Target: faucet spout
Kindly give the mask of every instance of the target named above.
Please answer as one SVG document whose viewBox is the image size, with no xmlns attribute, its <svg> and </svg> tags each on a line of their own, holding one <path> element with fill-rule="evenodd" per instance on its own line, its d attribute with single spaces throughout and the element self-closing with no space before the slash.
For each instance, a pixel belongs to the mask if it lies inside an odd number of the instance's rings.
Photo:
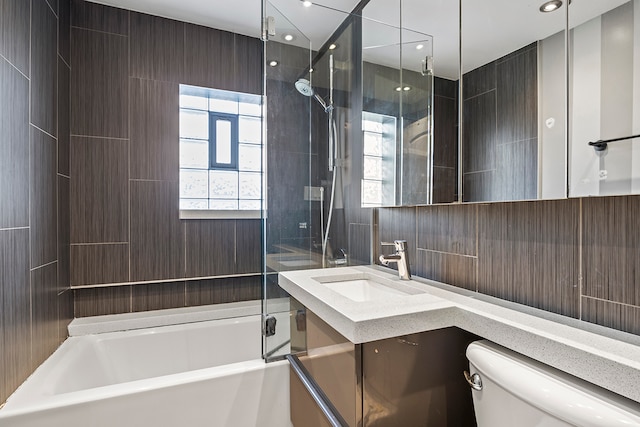
<svg viewBox="0 0 640 427">
<path fill-rule="evenodd" d="M 396 263 L 398 267 L 398 273 L 401 280 L 410 280 L 411 278 L 410 265 L 408 259 L 407 243 L 406 240 L 395 240 L 394 243 L 388 243 L 382 242 L 381 245 L 394 245 L 396 249 L 396 253 L 391 255 L 381 255 L 379 259 L 382 265 L 387 266 L 391 263 Z"/>
</svg>

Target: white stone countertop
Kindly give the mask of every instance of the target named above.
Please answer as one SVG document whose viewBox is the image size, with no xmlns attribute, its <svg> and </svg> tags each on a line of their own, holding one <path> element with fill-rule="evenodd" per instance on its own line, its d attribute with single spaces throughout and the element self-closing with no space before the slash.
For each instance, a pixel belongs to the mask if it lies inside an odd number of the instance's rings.
<svg viewBox="0 0 640 427">
<path fill-rule="evenodd" d="M 279 273 L 279 285 L 292 296 L 352 342 L 356 344 L 447 327 L 457 327 L 640 403 L 640 337 L 574 319 L 421 278 L 415 278 L 410 281 L 400 281 L 395 271 L 377 266 L 359 266 L 327 269 L 290 271 Z M 345 280 L 358 277 L 371 277 L 392 287 L 410 288 L 419 293 L 411 295 L 392 295 L 380 300 L 357 302 L 328 288 L 322 281 Z"/>
</svg>

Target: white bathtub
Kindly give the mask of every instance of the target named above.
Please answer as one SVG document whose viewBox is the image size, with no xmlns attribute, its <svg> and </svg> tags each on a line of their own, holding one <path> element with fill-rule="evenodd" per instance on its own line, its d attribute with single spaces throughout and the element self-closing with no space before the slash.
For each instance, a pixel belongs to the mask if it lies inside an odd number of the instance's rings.
<svg viewBox="0 0 640 427">
<path fill-rule="evenodd" d="M 0 426 L 22 427 L 27 426 L 67 427 L 74 426 L 100 427 L 147 426 L 226 426 L 231 427 L 260 426 L 289 427 L 289 372 L 287 362 L 264 363 L 261 357 L 261 335 L 260 314 L 237 318 L 72 337 L 66 340 L 7 401 L 0 413 Z"/>
</svg>

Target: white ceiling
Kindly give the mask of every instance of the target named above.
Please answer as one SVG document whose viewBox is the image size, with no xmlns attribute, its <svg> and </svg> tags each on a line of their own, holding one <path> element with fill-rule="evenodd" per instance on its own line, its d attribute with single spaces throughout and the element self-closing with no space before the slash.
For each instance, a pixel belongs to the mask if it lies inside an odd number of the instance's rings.
<svg viewBox="0 0 640 427">
<path fill-rule="evenodd" d="M 364 59 L 374 62 L 397 66 L 399 56 L 388 46 L 394 46 L 400 39 L 397 27 L 401 16 L 403 27 L 414 31 L 403 33 L 403 40 L 428 40 L 432 35 L 432 47 L 424 43 L 427 48 L 417 52 L 414 43 L 403 50 L 403 60 L 412 69 L 418 68 L 428 49 L 433 49 L 435 75 L 454 79 L 458 79 L 458 0 L 402 0 L 402 13 L 400 13 L 400 0 L 371 0 L 363 14 L 365 18 L 363 40 L 364 46 L 388 45 L 386 48 L 365 49 Z M 556 12 L 543 14 L 538 10 L 543 0 L 463 0 L 463 68 L 466 72 L 529 44 L 561 31 L 564 26 L 564 6 Z M 256 37 L 260 37 L 261 0 L 245 0 L 241 2 L 229 0 L 93 0 L 100 3 L 230 31 Z M 276 17 L 277 37 L 285 32 L 296 33 L 295 45 L 308 45 L 309 41 L 313 49 L 317 49 L 324 44 L 351 10 L 358 4 L 358 0 L 317 0 L 311 8 L 304 8 L 300 0 L 271 0 L 268 6 L 268 15 Z M 573 0 L 570 9 L 570 25 L 575 26 L 631 0 Z"/>
</svg>

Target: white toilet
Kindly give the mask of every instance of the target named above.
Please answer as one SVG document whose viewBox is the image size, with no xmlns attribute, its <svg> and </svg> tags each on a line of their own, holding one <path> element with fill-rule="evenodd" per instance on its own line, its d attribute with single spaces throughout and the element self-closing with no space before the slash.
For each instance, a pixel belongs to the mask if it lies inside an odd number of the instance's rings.
<svg viewBox="0 0 640 427">
<path fill-rule="evenodd" d="M 477 341 L 468 346 L 466 354 L 470 362 L 470 373 L 464 373 L 472 388 L 473 400 L 478 427 L 621 427 L 640 426 L 640 404 L 630 401 L 612 393 L 487 341 Z"/>
</svg>

